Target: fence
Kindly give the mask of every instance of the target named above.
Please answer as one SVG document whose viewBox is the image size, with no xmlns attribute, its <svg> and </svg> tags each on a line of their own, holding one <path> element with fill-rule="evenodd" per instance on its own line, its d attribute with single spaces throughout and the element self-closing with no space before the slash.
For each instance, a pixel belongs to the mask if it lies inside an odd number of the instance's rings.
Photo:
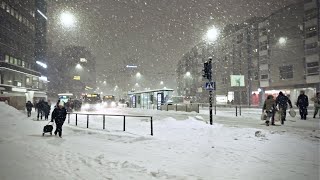
<svg viewBox="0 0 320 180">
<path fill-rule="evenodd" d="M 145 117 L 150 118 L 151 135 L 152 137 L 153 135 L 153 118 L 152 116 L 140 115 L 125 115 L 109 114 L 97 114 L 81 113 L 77 113 L 69 112 L 68 115 L 68 124 L 70 124 L 70 114 L 75 114 L 75 124 L 77 127 L 78 121 L 78 115 L 86 115 L 87 117 L 87 128 L 89 128 L 89 117 L 92 116 L 102 116 L 103 120 L 103 129 L 105 129 L 105 117 L 108 116 L 112 116 L 123 117 L 123 131 L 127 130 L 126 129 L 126 117 Z"/>
</svg>

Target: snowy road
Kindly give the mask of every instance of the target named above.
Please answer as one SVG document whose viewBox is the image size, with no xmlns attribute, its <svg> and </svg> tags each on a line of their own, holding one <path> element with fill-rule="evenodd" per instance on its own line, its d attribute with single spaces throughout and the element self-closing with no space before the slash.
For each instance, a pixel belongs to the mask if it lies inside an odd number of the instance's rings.
<svg viewBox="0 0 320 180">
<path fill-rule="evenodd" d="M 106 130 L 102 130 L 102 117 L 90 118 L 90 129 L 86 129 L 86 117 L 79 117 L 79 126 L 75 127 L 73 116 L 70 124 L 65 124 L 62 139 L 54 136 L 41 136 L 42 127 L 48 122 L 40 121 L 33 121 L 34 117 L 26 119 L 26 115 L 0 102 L 0 152 L 1 156 L 0 167 L 0 180 L 25 179 L 112 179 L 116 180 L 137 179 L 185 179 L 189 180 L 234 179 L 246 180 L 271 179 L 315 180 L 319 179 L 319 131 L 319 120 L 302 121 L 289 118 L 285 126 L 264 127 L 259 120 L 259 112 L 249 111 L 240 117 L 235 117 L 232 113 L 221 110 L 214 118 L 215 125 L 210 126 L 204 122 L 209 120 L 206 111 L 198 113 L 169 112 L 152 110 L 126 109 L 108 109 L 106 113 L 144 114 L 154 116 L 154 136 L 150 136 L 149 120 L 145 118 L 135 118 L 127 119 L 127 132 L 122 132 L 122 118 L 110 117 L 106 119 Z"/>
</svg>

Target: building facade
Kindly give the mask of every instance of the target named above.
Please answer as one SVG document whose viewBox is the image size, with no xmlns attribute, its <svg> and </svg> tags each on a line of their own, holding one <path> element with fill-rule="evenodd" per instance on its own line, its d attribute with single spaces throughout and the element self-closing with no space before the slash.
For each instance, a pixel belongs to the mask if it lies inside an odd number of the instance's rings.
<svg viewBox="0 0 320 180">
<path fill-rule="evenodd" d="M 40 98 L 46 98 L 47 80 L 46 78 L 41 76 L 37 66 L 35 57 L 36 49 L 36 35 L 38 19 L 36 19 L 37 8 L 36 4 L 37 0 L 0 0 L 0 25 L 1 29 L 0 34 L 0 86 L 1 96 L 24 96 L 28 100 L 34 101 Z M 42 39 L 46 39 L 45 34 L 38 34 Z"/>
<path fill-rule="evenodd" d="M 63 49 L 61 54 L 57 55 L 56 53 L 50 53 L 50 60 L 49 64 L 51 67 L 48 72 L 49 72 L 50 83 L 49 86 L 50 95 L 57 98 L 57 94 L 69 92 L 74 94 L 78 99 L 82 93 L 93 93 L 96 89 L 96 63 L 95 59 L 90 51 L 85 48 L 87 47 L 79 46 L 68 46 Z"/>
<path fill-rule="evenodd" d="M 180 60 L 177 70 L 178 77 L 178 95 L 189 96 L 193 97 L 197 102 L 208 102 L 208 93 L 203 86 L 207 80 L 202 78 L 203 63 L 211 56 L 213 60 L 212 67 L 213 75 L 213 79 L 216 83 L 216 89 L 215 94 L 217 103 L 225 104 L 232 101 L 236 104 L 255 105 L 261 105 L 263 101 L 268 94 L 278 95 L 279 90 L 291 95 L 291 100 L 295 101 L 301 89 L 305 90 L 308 96 L 314 96 L 315 91 L 319 90 L 319 32 L 319 14 L 314 15 L 316 11 L 320 12 L 315 0 L 309 3 L 305 2 L 290 5 L 275 12 L 265 18 L 252 18 L 240 24 L 226 26 L 214 44 L 208 44 L 198 45 L 191 50 Z M 231 75 L 239 75 L 244 76 L 244 86 L 231 86 Z M 309 28 L 311 35 L 307 33 Z M 312 12 L 305 7 L 312 9 Z"/>
</svg>

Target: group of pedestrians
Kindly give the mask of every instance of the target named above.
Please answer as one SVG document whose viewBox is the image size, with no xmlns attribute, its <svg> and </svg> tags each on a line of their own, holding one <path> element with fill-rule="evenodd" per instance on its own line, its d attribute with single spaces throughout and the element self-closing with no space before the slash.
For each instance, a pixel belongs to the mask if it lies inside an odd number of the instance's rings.
<svg viewBox="0 0 320 180">
<path fill-rule="evenodd" d="M 51 105 L 50 101 L 48 101 L 48 102 L 43 99 L 41 99 L 37 102 L 34 103 L 36 104 L 32 104 L 31 101 L 27 101 L 26 106 L 27 112 L 27 116 L 30 117 L 31 115 L 32 109 L 34 106 L 36 113 L 37 111 L 37 120 L 39 120 L 39 117 L 42 121 L 43 116 L 45 120 L 48 120 L 48 117 L 50 113 Z"/>
<path fill-rule="evenodd" d="M 265 122 L 268 127 L 271 122 L 271 125 L 274 125 L 276 112 L 277 113 L 278 113 L 280 117 L 276 117 L 281 121 L 282 126 L 286 120 L 286 112 L 289 105 L 291 113 L 294 113 L 292 103 L 289 97 L 285 95 L 280 91 L 275 100 L 273 96 L 274 95 L 268 95 L 267 98 L 264 103 L 262 111 L 263 111 L 263 116 L 266 121 Z M 300 91 L 300 94 L 295 105 L 299 108 L 299 113 L 302 121 L 307 119 L 309 102 L 308 97 L 305 93 L 304 91 Z M 314 101 L 315 110 L 314 113 L 313 118 L 315 118 L 319 111 L 319 117 L 320 115 L 320 92 L 317 92 L 315 97 L 314 97 L 310 100 Z"/>
<path fill-rule="evenodd" d="M 58 100 L 58 101 L 54 107 L 54 109 L 51 115 L 51 122 L 55 122 L 56 126 L 56 130 L 54 132 L 55 135 L 59 134 L 59 137 L 62 137 L 62 127 L 66 118 L 67 112 L 66 108 L 64 107 L 65 105 L 66 104 L 62 101 Z M 51 104 L 50 101 L 47 102 L 43 100 L 43 99 L 33 105 L 30 100 L 26 103 L 27 115 L 29 117 L 31 116 L 32 108 L 34 107 L 37 113 L 37 120 L 42 119 L 43 115 L 46 121 L 47 120 L 50 113 L 51 108 Z"/>
</svg>

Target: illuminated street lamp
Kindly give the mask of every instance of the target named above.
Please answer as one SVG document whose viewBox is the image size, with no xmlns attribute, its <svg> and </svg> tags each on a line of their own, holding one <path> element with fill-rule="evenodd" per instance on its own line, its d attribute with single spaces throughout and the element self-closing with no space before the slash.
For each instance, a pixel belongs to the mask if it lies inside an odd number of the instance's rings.
<svg viewBox="0 0 320 180">
<path fill-rule="evenodd" d="M 71 13 L 67 11 L 63 12 L 60 15 L 60 22 L 63 27 L 67 28 L 71 28 L 75 26 L 75 22 L 76 22 L 75 16 Z"/>
<path fill-rule="evenodd" d="M 139 72 L 137 72 L 136 75 L 137 78 L 140 78 L 141 77 L 141 73 Z"/>
<path fill-rule="evenodd" d="M 189 77 L 191 76 L 191 74 L 188 70 L 188 72 L 186 72 L 186 76 Z"/>
<path fill-rule="evenodd" d="M 161 80 L 160 85 L 163 85 L 165 83 L 162 81 Z"/>
<path fill-rule="evenodd" d="M 280 45 L 285 45 L 287 41 L 287 38 L 283 37 L 280 37 L 278 41 Z"/>
<path fill-rule="evenodd" d="M 219 34 L 219 30 L 214 26 L 208 30 L 206 34 L 206 38 L 205 39 L 210 42 L 213 42 L 218 38 Z"/>
<path fill-rule="evenodd" d="M 76 66 L 77 67 L 75 68 L 80 70 L 84 68 L 79 64 L 77 64 Z"/>
</svg>

